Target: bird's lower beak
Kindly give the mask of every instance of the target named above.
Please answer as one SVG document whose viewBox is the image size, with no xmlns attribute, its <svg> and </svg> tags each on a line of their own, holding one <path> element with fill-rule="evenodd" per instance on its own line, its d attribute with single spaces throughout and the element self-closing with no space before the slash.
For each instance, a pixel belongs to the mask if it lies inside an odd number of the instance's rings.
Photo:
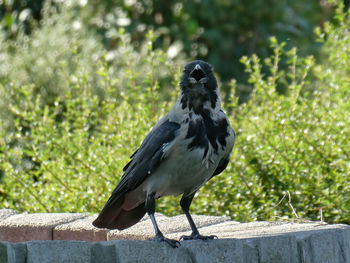
<svg viewBox="0 0 350 263">
<path fill-rule="evenodd" d="M 197 64 L 191 72 L 189 76 L 189 79 L 190 83 L 194 84 L 195 83 L 206 83 L 208 79 L 206 76 L 206 74 L 199 64 Z"/>
</svg>

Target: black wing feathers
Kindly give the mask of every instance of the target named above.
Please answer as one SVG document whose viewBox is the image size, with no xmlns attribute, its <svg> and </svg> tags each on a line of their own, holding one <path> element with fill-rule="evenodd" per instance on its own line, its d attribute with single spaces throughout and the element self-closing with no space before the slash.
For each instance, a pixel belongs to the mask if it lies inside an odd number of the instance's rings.
<svg viewBox="0 0 350 263">
<path fill-rule="evenodd" d="M 221 159 L 217 167 L 212 176 L 212 177 L 219 174 L 224 171 L 227 166 L 229 162 L 229 155 L 228 157 Z"/>
<path fill-rule="evenodd" d="M 137 151 L 132 155 L 132 159 L 124 168 L 125 172 L 119 183 L 114 190 L 111 196 L 106 205 L 107 207 L 108 203 L 113 203 L 113 200 L 124 194 L 128 191 L 132 190 L 138 187 L 145 179 L 148 175 L 148 171 L 153 172 L 159 163 L 160 160 L 163 153 L 162 148 L 165 143 L 172 141 L 175 137 L 175 133 L 180 127 L 179 123 L 171 122 L 168 120 L 162 124 L 154 130 L 146 137 L 141 145 Z"/>
<path fill-rule="evenodd" d="M 232 148 L 230 151 L 230 154 L 222 158 L 219 163 L 216 169 L 210 179 L 215 176 L 223 172 L 226 168 L 229 162 L 231 155 Z M 221 145 L 226 145 L 226 141 L 225 138 L 219 137 L 219 141 Z M 235 133 L 233 129 L 232 128 L 233 135 L 235 138 Z M 227 124 L 227 119 L 226 122 Z"/>
<path fill-rule="evenodd" d="M 163 145 L 171 141 L 175 138 L 175 132 L 181 127 L 178 123 L 167 121 L 162 124 L 150 133 L 145 139 L 138 150 L 132 155 L 132 160 L 124 167 L 125 173 L 122 178 L 115 190 L 117 192 L 118 190 L 127 186 L 127 191 L 134 189 L 140 185 L 144 180 L 147 176 L 149 172 L 153 172 L 158 165 L 162 155 L 163 155 Z"/>
<path fill-rule="evenodd" d="M 102 210 L 98 217 L 92 224 L 98 227 L 106 227 L 110 229 L 124 229 L 138 222 L 145 213 L 145 205 L 141 204 L 137 207 L 129 211 L 122 210 L 125 195 L 127 192 L 136 188 L 145 180 L 148 175 L 154 171 L 161 161 L 165 144 L 172 141 L 175 137 L 175 133 L 181 126 L 177 123 L 171 122 L 167 120 L 149 134 L 145 139 L 138 150 L 131 156 L 132 160 L 123 168 L 125 172 L 119 183 L 114 190 L 111 196 Z"/>
</svg>

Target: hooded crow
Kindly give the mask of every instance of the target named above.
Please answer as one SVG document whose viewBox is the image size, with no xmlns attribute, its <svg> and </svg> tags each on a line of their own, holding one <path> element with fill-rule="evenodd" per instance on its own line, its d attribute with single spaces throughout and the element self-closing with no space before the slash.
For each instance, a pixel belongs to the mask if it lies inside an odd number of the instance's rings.
<svg viewBox="0 0 350 263">
<path fill-rule="evenodd" d="M 123 168 L 124 174 L 99 215 L 93 223 L 95 227 L 122 230 L 135 224 L 147 213 L 152 221 L 155 231 L 155 240 L 167 242 L 171 247 L 177 247 L 180 243 L 176 240 L 166 238 L 160 230 L 154 216 L 156 199 L 165 196 L 182 194 L 180 205 L 189 222 L 192 231 L 191 235 L 182 237 L 183 240 L 198 239 L 204 240 L 216 238 L 213 236 L 201 236 L 189 212 L 189 208 L 195 194 L 200 188 L 204 184 L 214 176 L 219 174 L 227 167 L 234 143 L 235 135 L 224 112 L 221 108 L 221 103 L 216 79 L 211 65 L 201 60 L 195 60 L 185 66 L 180 83 L 181 93 L 175 105 L 167 115 L 160 119 L 143 141 L 141 145 L 131 157 L 130 162 Z"/>
</svg>

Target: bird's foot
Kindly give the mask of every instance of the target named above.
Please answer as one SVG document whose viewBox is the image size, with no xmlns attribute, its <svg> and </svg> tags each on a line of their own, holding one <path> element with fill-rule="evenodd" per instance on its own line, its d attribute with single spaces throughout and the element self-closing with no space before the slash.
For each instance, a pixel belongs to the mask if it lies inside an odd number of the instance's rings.
<svg viewBox="0 0 350 263">
<path fill-rule="evenodd" d="M 172 248 L 176 248 L 180 246 L 181 245 L 179 241 L 171 239 L 166 238 L 161 234 L 157 235 L 156 236 L 153 240 L 159 242 L 165 242 L 171 246 Z"/>
<path fill-rule="evenodd" d="M 201 235 L 198 233 L 192 233 L 191 235 L 187 236 L 184 235 L 180 237 L 180 240 L 184 240 L 182 241 L 189 240 L 210 240 L 217 239 L 219 238 L 215 235 L 205 236 Z"/>
</svg>

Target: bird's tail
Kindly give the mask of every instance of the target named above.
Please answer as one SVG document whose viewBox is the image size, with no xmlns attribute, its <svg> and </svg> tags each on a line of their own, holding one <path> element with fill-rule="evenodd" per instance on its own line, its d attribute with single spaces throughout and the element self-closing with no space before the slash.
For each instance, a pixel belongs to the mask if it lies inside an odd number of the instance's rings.
<svg viewBox="0 0 350 263">
<path fill-rule="evenodd" d="M 144 216 L 146 212 L 145 207 L 145 202 L 136 207 L 130 210 L 125 210 L 122 208 L 123 202 L 124 204 L 125 195 L 122 195 L 116 198 L 116 197 L 112 195 L 96 219 L 92 224 L 96 227 L 101 228 L 115 229 L 122 230 L 132 226 L 138 222 Z"/>
</svg>

